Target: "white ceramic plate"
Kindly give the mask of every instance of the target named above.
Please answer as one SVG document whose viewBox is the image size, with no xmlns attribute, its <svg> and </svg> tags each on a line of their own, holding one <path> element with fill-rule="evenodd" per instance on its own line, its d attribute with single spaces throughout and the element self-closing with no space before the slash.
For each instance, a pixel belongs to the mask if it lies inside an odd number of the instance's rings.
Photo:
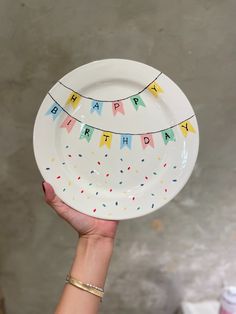
<svg viewBox="0 0 236 314">
<path fill-rule="evenodd" d="M 105 219 L 113 219 L 117 220 L 135 218 L 152 212 L 169 202 L 184 186 L 191 174 L 197 158 L 199 143 L 199 137 L 197 121 L 193 110 L 187 98 L 176 84 L 169 78 L 158 70 L 144 64 L 130 60 L 114 59 L 108 59 L 90 63 L 79 67 L 67 74 L 54 85 L 43 100 L 37 115 L 34 128 L 34 151 L 36 160 L 43 178 L 53 186 L 57 195 L 67 204 L 73 208 L 89 215 Z"/>
</svg>

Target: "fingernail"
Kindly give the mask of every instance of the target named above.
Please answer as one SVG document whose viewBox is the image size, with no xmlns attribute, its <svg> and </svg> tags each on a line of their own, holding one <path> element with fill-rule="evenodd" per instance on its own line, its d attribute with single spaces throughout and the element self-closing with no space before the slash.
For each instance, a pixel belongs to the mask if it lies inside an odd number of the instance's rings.
<svg viewBox="0 0 236 314">
<path fill-rule="evenodd" d="M 44 185 L 45 181 L 42 182 L 42 187 L 45 194 L 45 189 Z"/>
</svg>

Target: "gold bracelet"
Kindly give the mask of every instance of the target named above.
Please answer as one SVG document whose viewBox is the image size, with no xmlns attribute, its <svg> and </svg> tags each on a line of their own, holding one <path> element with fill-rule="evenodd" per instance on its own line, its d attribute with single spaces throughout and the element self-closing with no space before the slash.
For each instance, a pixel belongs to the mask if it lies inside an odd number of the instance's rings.
<svg viewBox="0 0 236 314">
<path fill-rule="evenodd" d="M 101 302 L 104 295 L 104 290 L 101 288 L 95 286 L 91 284 L 86 284 L 74 278 L 69 275 L 67 275 L 66 279 L 66 283 L 68 283 L 78 288 L 91 293 L 101 298 Z"/>
</svg>

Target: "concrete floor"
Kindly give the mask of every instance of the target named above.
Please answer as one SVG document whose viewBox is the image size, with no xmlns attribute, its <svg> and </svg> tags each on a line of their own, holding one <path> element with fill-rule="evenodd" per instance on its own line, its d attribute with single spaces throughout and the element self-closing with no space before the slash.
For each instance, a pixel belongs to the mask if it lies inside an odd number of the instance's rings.
<svg viewBox="0 0 236 314">
<path fill-rule="evenodd" d="M 1 0 L 0 5 L 0 33 L 1 39 L 0 62 L 0 118 L 1 149 L 0 160 L 0 283 L 5 295 L 8 314 L 30 314 L 53 313 L 74 253 L 76 235 L 68 225 L 57 217 L 44 203 L 41 188 L 41 178 L 35 163 L 32 150 L 32 129 L 37 110 L 46 92 L 56 81 L 73 68 L 93 60 L 114 57 L 134 59 L 151 65 L 164 72 L 180 85 L 190 99 L 198 118 L 201 141 L 198 161 L 190 181 L 178 196 L 170 203 L 158 211 L 141 218 L 120 222 L 115 249 L 106 285 L 106 292 L 100 314 L 117 313 L 128 314 L 144 313 L 173 314 L 181 300 L 195 301 L 218 297 L 224 284 L 236 284 L 236 209 L 236 158 L 236 89 L 235 85 L 236 65 L 236 33 L 235 22 L 236 0 L 178 0 L 174 1 L 148 0 L 102 0 L 98 1 L 72 0 L 63 1 L 33 0 Z"/>
</svg>

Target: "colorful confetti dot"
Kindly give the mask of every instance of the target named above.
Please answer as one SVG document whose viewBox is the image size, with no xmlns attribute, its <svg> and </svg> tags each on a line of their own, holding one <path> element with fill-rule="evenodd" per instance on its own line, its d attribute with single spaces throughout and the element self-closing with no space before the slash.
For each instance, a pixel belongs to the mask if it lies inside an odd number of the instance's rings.
<svg viewBox="0 0 236 314">
<path fill-rule="evenodd" d="M 142 159 L 141 162 L 144 162 L 144 159 Z"/>
<path fill-rule="evenodd" d="M 116 207 L 118 205 L 118 201 L 116 201 L 115 203 Z"/>
<path fill-rule="evenodd" d="M 157 175 L 157 173 L 155 172 L 153 172 L 153 175 Z"/>
<path fill-rule="evenodd" d="M 178 167 L 174 166 L 172 167 L 175 169 Z"/>
<path fill-rule="evenodd" d="M 123 170 L 120 170 L 121 173 L 123 173 Z"/>
<path fill-rule="evenodd" d="M 67 189 L 63 188 L 63 192 Z"/>
<path fill-rule="evenodd" d="M 91 184 L 93 183 L 89 183 L 89 186 L 93 185 Z"/>
<path fill-rule="evenodd" d="M 62 176 L 57 176 L 57 179 L 60 179 L 61 177 Z"/>
<path fill-rule="evenodd" d="M 79 181 L 81 177 L 80 176 L 76 178 L 78 179 Z"/>
<path fill-rule="evenodd" d="M 63 165 L 65 165 L 65 162 L 62 162 Z"/>
<path fill-rule="evenodd" d="M 140 208 L 140 207 L 141 206 L 137 207 L 137 210 L 141 209 Z"/>
<path fill-rule="evenodd" d="M 171 181 L 176 182 L 177 182 L 177 179 L 174 179 Z"/>
<path fill-rule="evenodd" d="M 155 194 L 153 193 L 150 194 L 153 196 L 155 196 Z"/>
<path fill-rule="evenodd" d="M 167 163 L 166 163 L 162 166 L 165 167 L 166 167 Z"/>
<path fill-rule="evenodd" d="M 120 181 L 119 184 L 122 184 L 124 182 Z"/>
<path fill-rule="evenodd" d="M 128 170 L 132 169 L 131 168 L 130 165 L 127 169 Z"/>
<path fill-rule="evenodd" d="M 51 161 L 54 162 L 55 160 L 55 158 L 51 158 Z"/>
<path fill-rule="evenodd" d="M 98 161 L 97 164 L 100 165 L 101 165 L 100 161 Z"/>
<path fill-rule="evenodd" d="M 68 185 L 71 186 L 72 184 L 72 182 L 70 181 L 68 181 Z"/>
<path fill-rule="evenodd" d="M 98 195 L 98 192 L 96 192 L 96 195 Z"/>
<path fill-rule="evenodd" d="M 48 168 L 47 166 L 46 170 L 50 170 L 49 166 Z"/>
<path fill-rule="evenodd" d="M 107 173 L 106 176 L 107 178 L 109 175 L 109 173 Z"/>
<path fill-rule="evenodd" d="M 123 161 L 122 157 L 121 159 L 120 157 L 120 161 Z"/>
<path fill-rule="evenodd" d="M 154 208 L 154 202 L 151 207 Z"/>
<path fill-rule="evenodd" d="M 109 154 L 105 154 L 105 157 L 109 156 L 107 155 Z"/>
<path fill-rule="evenodd" d="M 67 146 L 66 144 L 66 148 L 69 148 L 68 144 Z"/>
<path fill-rule="evenodd" d="M 73 156 L 71 154 L 67 154 L 69 155 L 67 156 L 71 158 Z"/>
<path fill-rule="evenodd" d="M 148 178 L 149 177 L 145 176 L 145 179 L 148 180 Z"/>
<path fill-rule="evenodd" d="M 167 189 L 165 189 L 165 192 L 167 192 Z"/>
<path fill-rule="evenodd" d="M 133 195 L 132 200 L 135 200 L 135 197 Z"/>
<path fill-rule="evenodd" d="M 94 172 L 94 170 L 90 170 L 92 171 L 89 173 L 93 174 Z"/>
<path fill-rule="evenodd" d="M 94 207 L 93 212 L 96 212 L 96 208 L 95 209 Z"/>
<path fill-rule="evenodd" d="M 103 203 L 102 206 L 105 207 L 106 207 L 106 204 Z"/>
<path fill-rule="evenodd" d="M 140 183 L 140 186 L 144 186 L 143 182 L 141 185 Z"/>
<path fill-rule="evenodd" d="M 82 157 L 82 154 L 78 154 L 79 157 Z"/>
<path fill-rule="evenodd" d="M 84 193 L 84 190 L 79 191 L 82 193 Z"/>
<path fill-rule="evenodd" d="M 112 192 L 112 188 L 110 188 L 109 191 Z"/>
</svg>

